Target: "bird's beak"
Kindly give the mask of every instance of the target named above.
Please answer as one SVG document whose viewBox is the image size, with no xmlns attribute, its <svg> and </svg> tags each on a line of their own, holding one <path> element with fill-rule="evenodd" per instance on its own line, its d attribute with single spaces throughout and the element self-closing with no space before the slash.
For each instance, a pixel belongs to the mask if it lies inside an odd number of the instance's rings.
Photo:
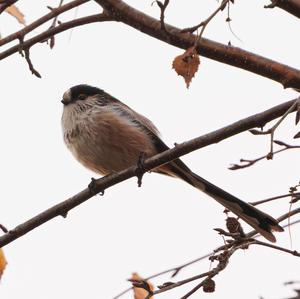
<svg viewBox="0 0 300 299">
<path fill-rule="evenodd" d="M 60 101 L 65 105 L 67 105 L 71 103 L 72 99 L 70 90 L 66 91 L 63 95 L 63 99 Z"/>
</svg>

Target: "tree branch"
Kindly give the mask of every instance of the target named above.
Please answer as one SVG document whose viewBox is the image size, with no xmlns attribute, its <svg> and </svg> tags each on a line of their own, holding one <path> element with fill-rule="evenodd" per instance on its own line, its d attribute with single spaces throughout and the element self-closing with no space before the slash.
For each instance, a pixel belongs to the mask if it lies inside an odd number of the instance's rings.
<svg viewBox="0 0 300 299">
<path fill-rule="evenodd" d="M 290 193 L 282 195 L 276 196 L 261 200 L 249 203 L 255 206 L 256 205 L 257 205 L 273 201 L 278 199 L 290 197 L 298 199 L 299 197 L 300 199 L 300 192 L 296 192 L 294 193 Z"/>
<path fill-rule="evenodd" d="M 271 0 L 271 4 L 267 5 L 265 5 L 265 8 L 273 8 L 277 7 L 282 9 L 295 16 L 299 18 L 300 18 L 300 0 Z"/>
<path fill-rule="evenodd" d="M 0 40 L 0 46 L 1 46 L 10 42 L 17 39 L 24 38 L 24 36 L 35 29 L 53 18 L 54 18 L 63 13 L 71 9 L 79 6 L 91 0 L 75 0 L 73 1 L 68 3 L 57 8 L 52 9 L 49 13 L 38 19 L 20 30 L 1 39 Z"/>
<path fill-rule="evenodd" d="M 71 28 L 97 22 L 111 21 L 112 19 L 110 16 L 104 13 L 99 13 L 101 14 L 97 14 L 84 17 L 80 18 L 67 22 L 61 24 L 53 28 L 47 30 L 40 34 L 36 35 L 36 36 L 25 41 L 20 44 L 14 46 L 0 53 L 0 60 L 4 59 L 12 54 L 21 50 L 29 48 L 33 45 L 49 38 L 50 37 L 67 30 Z"/>
<path fill-rule="evenodd" d="M 284 114 L 288 108 L 292 105 L 295 100 L 292 100 L 274 107 L 265 111 L 246 118 L 236 122 L 230 125 L 186 142 L 177 145 L 173 148 L 147 159 L 143 163 L 143 171 L 145 172 L 159 166 L 167 163 L 181 156 L 211 144 L 216 143 L 254 127 L 260 127 L 266 123 Z M 74 196 L 50 208 L 27 221 L 0 237 L 0 248 L 8 244 L 37 227 L 57 216 L 65 216 L 69 211 L 92 197 L 97 193 L 102 192 L 106 189 L 129 178 L 136 176 L 137 172 L 138 166 L 133 166 L 125 170 L 106 176 L 97 180 L 93 181 L 93 188 L 86 188 Z"/>
<path fill-rule="evenodd" d="M 168 269 L 152 275 L 145 278 L 146 281 L 151 279 L 168 273 L 173 272 L 172 276 L 170 277 L 174 277 L 179 271 L 188 266 L 205 259 L 209 258 L 214 259 L 216 253 L 221 252 L 219 251 L 227 250 L 232 247 L 241 245 L 241 241 L 242 240 L 238 239 L 230 243 L 216 248 L 211 252 L 191 261 L 176 267 Z M 166 291 L 175 287 L 178 282 L 179 286 L 189 282 L 209 275 L 211 271 L 209 271 L 175 283 L 166 283 L 161 285 L 169 288 L 164 290 Z M 252 239 L 248 245 L 256 244 L 266 246 L 275 249 L 289 253 L 296 256 L 300 256 L 298 252 L 290 250 L 277 246 L 268 246 L 269 243 L 262 242 Z M 292 216 L 300 213 L 300 208 L 291 211 L 281 216 L 277 220 L 280 222 Z M 113 299 L 117 299 L 119 298 L 134 288 L 131 286 L 112 298 Z M 257 234 L 254 230 L 244 236 L 245 242 L 251 238 Z M 300 220 L 296 220 L 288 224 L 282 226 L 284 227 L 289 226 L 300 223 Z M 245 246 L 245 243 L 242 243 L 243 246 Z M 158 291 L 155 292 L 159 293 Z"/>
<path fill-rule="evenodd" d="M 233 170 L 237 170 L 253 166 L 253 165 L 262 160 L 267 159 L 268 159 L 270 153 L 267 154 L 254 159 L 247 159 L 241 158 L 240 161 L 241 164 L 231 164 L 228 168 L 228 169 Z M 282 146 L 282 148 L 273 152 L 272 151 L 273 156 L 281 152 L 292 149 L 299 149 L 300 147 L 300 145 L 291 145 L 284 142 L 278 140 L 274 140 L 273 142 L 278 145 Z"/>
<path fill-rule="evenodd" d="M 237 67 L 271 79 L 280 83 L 286 88 L 291 87 L 296 88 L 300 88 L 300 71 L 291 67 L 241 49 L 233 46 L 228 46 L 203 38 L 196 48 L 198 53 L 203 56 L 211 59 Z M 186 49 L 194 46 L 197 36 L 187 33 L 183 33 L 180 29 L 167 24 L 165 26 L 168 33 L 161 29 L 161 21 L 151 17 L 137 10 L 120 0 L 93 0 L 113 15 L 115 19 L 124 23 L 136 29 L 153 37 L 180 48 Z"/>
<path fill-rule="evenodd" d="M 196 49 L 199 54 L 214 60 L 234 66 L 260 75 L 281 83 L 285 88 L 291 87 L 300 89 L 300 71 L 293 68 L 241 49 L 232 46 L 228 46 L 203 38 L 197 45 Z M 106 10 L 112 14 L 114 20 L 122 22 L 147 34 L 177 47 L 185 49 L 194 46 L 197 36 L 187 33 L 182 33 L 181 29 L 165 24 L 166 31 L 161 29 L 161 21 L 153 18 L 129 6 L 121 0 L 94 0 Z M 49 30 L 50 34 L 45 32 L 25 41 L 23 45 L 25 49 L 41 41 L 43 37 L 48 39 L 52 35 L 74 27 L 86 24 L 93 21 L 88 22 L 83 18 L 75 20 L 73 23 L 68 22 Z M 0 60 L 20 51 L 20 47 L 16 45 L 0 53 Z M 89 0 L 76 0 L 54 10 L 52 17 L 53 18 L 55 13 L 60 13 L 65 9 L 67 5 L 75 5 L 75 3 L 82 3 Z M 19 31 L 2 40 L 1 43 L 6 43 L 14 39 L 19 38 L 23 31 Z M 39 26 L 39 22 L 43 23 L 46 19 L 50 19 L 51 15 L 48 14 L 28 26 Z M 23 29 L 29 32 L 33 28 L 27 26 Z"/>
<path fill-rule="evenodd" d="M 255 240 L 255 241 L 251 243 L 251 245 L 254 244 L 263 246 L 271 248 L 288 253 L 298 257 L 300 257 L 300 253 L 299 252 L 295 250 L 291 250 L 275 245 L 264 242 L 257 240 Z"/>
</svg>

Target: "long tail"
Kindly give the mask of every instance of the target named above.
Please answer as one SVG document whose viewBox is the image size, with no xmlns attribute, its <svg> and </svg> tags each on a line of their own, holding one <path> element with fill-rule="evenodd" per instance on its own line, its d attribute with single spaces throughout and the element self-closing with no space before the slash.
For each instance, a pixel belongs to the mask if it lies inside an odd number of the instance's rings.
<svg viewBox="0 0 300 299">
<path fill-rule="evenodd" d="M 219 203 L 242 219 L 268 240 L 272 242 L 276 242 L 276 238 L 272 233 L 272 231 L 282 232 L 283 228 L 279 225 L 277 220 L 265 213 L 251 205 L 237 198 L 229 193 L 209 182 L 203 178 L 192 172 L 182 161 L 178 159 L 165 166 L 168 168 L 167 174 L 178 177 L 205 193 L 219 202 Z"/>
</svg>

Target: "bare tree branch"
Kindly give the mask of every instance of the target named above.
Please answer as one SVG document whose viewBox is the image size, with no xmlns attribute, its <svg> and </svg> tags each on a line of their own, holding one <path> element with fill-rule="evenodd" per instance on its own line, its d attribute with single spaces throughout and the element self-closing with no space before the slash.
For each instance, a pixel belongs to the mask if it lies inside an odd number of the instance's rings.
<svg viewBox="0 0 300 299">
<path fill-rule="evenodd" d="M 58 15 L 53 18 L 51 26 L 50 25 L 49 29 L 56 27 L 56 26 L 58 19 Z M 52 49 L 54 47 L 55 43 L 55 38 L 56 37 L 52 36 L 48 39 L 50 40 L 49 45 L 50 45 L 50 49 Z M 63 1 L 65 0 L 60 0 L 60 2 L 58 6 L 59 9 L 63 4 Z M 50 9 L 53 10 L 53 8 Z"/>
<path fill-rule="evenodd" d="M 271 4 L 267 5 L 265 5 L 265 8 L 273 8 L 277 7 L 282 9 L 295 16 L 299 18 L 300 18 L 300 0 L 271 0 Z"/>
<path fill-rule="evenodd" d="M 271 128 L 266 131 L 259 131 L 254 129 L 250 130 L 251 133 L 255 135 L 265 135 L 269 134 L 271 136 L 270 141 L 270 152 L 268 153 L 266 157 L 268 160 L 273 159 L 274 151 L 273 153 L 274 136 L 275 132 L 279 126 L 288 115 L 289 115 L 290 111 L 295 111 L 296 108 L 298 108 L 300 100 L 300 96 L 297 101 L 292 104 L 292 105 L 285 113 Z"/>
<path fill-rule="evenodd" d="M 205 57 L 224 63 L 249 71 L 281 83 L 286 88 L 291 87 L 296 88 L 300 88 L 300 71 L 291 67 L 241 49 L 236 47 L 225 45 L 203 38 L 196 48 L 199 54 Z M 161 21 L 151 17 L 139 11 L 120 0 L 93 0 L 113 15 L 115 19 L 128 25 L 153 37 L 180 48 L 186 49 L 194 46 L 197 36 L 187 33 L 182 33 L 181 30 L 165 23 L 168 34 L 163 30 L 161 30 Z"/>
<path fill-rule="evenodd" d="M 254 54 L 232 46 L 225 45 L 203 38 L 197 45 L 196 49 L 199 54 L 214 60 L 234 66 L 257 74 L 279 82 L 286 88 L 291 87 L 300 89 L 300 71 L 288 66 Z M 149 35 L 180 48 L 186 49 L 194 46 L 197 36 L 187 33 L 182 33 L 181 29 L 165 24 L 166 31 L 161 29 L 161 21 L 153 18 L 129 6 L 121 0 L 94 0 L 110 13 L 115 21 L 120 21 Z M 24 41 L 23 45 L 25 49 L 53 35 L 76 26 L 84 25 L 92 21 L 86 16 L 87 20 L 83 18 L 65 23 L 40 34 Z M 56 9 L 25 28 L 7 37 L 0 41 L 3 44 L 20 37 L 25 34 L 51 18 L 60 13 L 68 9 L 68 5 L 72 6 L 76 6 L 89 0 L 75 0 Z M 0 60 L 20 51 L 20 46 L 16 45 L 0 53 Z"/>
<path fill-rule="evenodd" d="M 52 9 L 49 13 L 38 19 L 32 23 L 28 25 L 22 29 L 8 36 L 1 39 L 0 40 L 0 46 L 4 45 L 14 40 L 22 38 L 27 34 L 48 21 L 67 11 L 71 9 L 79 6 L 91 0 L 75 0 L 73 1 L 68 3 L 57 8 Z"/>
<path fill-rule="evenodd" d="M 300 253 L 295 250 L 291 250 L 278 246 L 264 242 L 257 240 L 256 240 L 250 245 L 254 244 L 263 246 L 271 248 L 288 253 L 293 255 L 296 256 L 300 257 Z"/>
<path fill-rule="evenodd" d="M 45 31 L 43 33 L 36 35 L 36 36 L 25 41 L 21 44 L 20 45 L 16 45 L 0 53 L 0 60 L 1 60 L 9 56 L 14 53 L 24 49 L 29 48 L 33 45 L 49 38 L 50 37 L 67 30 L 71 28 L 97 22 L 111 21 L 112 19 L 109 15 L 102 13 L 98 14 L 97 14 L 84 17 L 80 18 L 67 22 L 61 24 L 55 27 Z"/>
<path fill-rule="evenodd" d="M 292 100 L 274 107 L 263 112 L 251 116 L 236 122 L 232 124 L 184 143 L 178 144 L 173 148 L 147 159 L 143 163 L 143 171 L 145 172 L 171 161 L 181 156 L 211 144 L 216 143 L 254 127 L 260 127 L 267 122 L 268 122 L 283 115 L 296 100 Z M 0 248 L 8 244 L 37 227 L 57 216 L 65 216 L 70 210 L 84 202 L 95 195 L 97 193 L 102 192 L 106 189 L 129 178 L 136 176 L 138 167 L 137 166 L 133 166 L 118 173 L 115 173 L 93 181 L 93 188 L 86 188 L 74 196 L 50 208 L 27 221 L 0 237 Z"/>
<path fill-rule="evenodd" d="M 208 17 L 205 20 L 198 24 L 194 26 L 187 28 L 182 29 L 181 32 L 185 33 L 186 32 L 192 33 L 198 29 L 198 28 L 202 27 L 202 30 L 199 35 L 197 40 L 199 41 L 200 40 L 202 35 L 205 28 L 212 19 L 221 11 L 223 11 L 231 0 L 223 0 L 218 8 Z"/>
<path fill-rule="evenodd" d="M 187 267 L 193 264 L 206 259 L 210 257 L 214 256 L 215 253 L 219 252 L 228 248 L 227 244 L 216 248 L 211 252 L 191 261 L 176 267 L 171 268 L 160 272 L 149 276 L 145 278 L 145 280 L 149 280 L 156 277 L 169 273 L 173 273 L 170 277 L 174 277 L 178 272 Z M 280 223 L 281 222 L 295 215 L 300 213 L 300 208 L 296 208 L 298 209 L 293 210 L 288 213 L 284 214 L 277 219 Z M 117 295 L 112 298 L 113 299 L 117 299 L 119 298 L 128 292 L 133 289 L 133 287 L 129 287 Z M 257 233 L 254 230 L 246 234 L 244 238 L 247 239 L 254 237 Z M 290 223 L 283 225 L 284 228 L 288 226 L 289 226 L 300 223 L 299 219 Z M 197 277 L 201 278 L 208 275 L 206 274 L 209 272 L 206 272 L 193 277 L 191 279 L 196 278 L 193 280 L 198 279 Z M 241 240 L 236 240 L 230 244 L 231 246 L 235 244 L 239 244 Z M 188 282 L 187 280 L 183 280 L 183 282 L 187 281 Z M 292 250 L 292 254 L 294 253 Z M 257 240 L 252 240 L 255 241 Z"/>
<path fill-rule="evenodd" d="M 278 199 L 285 198 L 289 197 L 300 198 L 300 192 L 295 192 L 297 193 L 290 193 L 282 195 L 276 196 L 261 200 L 253 202 L 250 203 L 253 205 L 257 205 L 273 201 Z"/>
<path fill-rule="evenodd" d="M 217 275 L 224 270 L 227 266 L 229 262 L 231 256 L 239 249 L 248 249 L 252 245 L 259 245 L 267 247 L 287 253 L 295 256 L 300 257 L 300 253 L 295 250 L 290 250 L 283 247 L 278 246 L 250 238 L 243 238 L 231 242 L 226 245 L 222 246 L 222 249 L 218 249 L 214 250 L 214 254 L 215 253 L 222 250 L 221 254 L 215 255 L 211 254 L 210 259 L 212 261 L 218 260 L 218 265 L 210 271 L 173 283 L 172 282 L 168 282 L 158 287 L 158 290 L 153 291 L 145 298 L 151 298 L 151 296 L 159 294 L 165 292 L 183 285 L 192 281 L 200 279 L 206 276 L 206 278 L 180 299 L 186 299 L 190 297 L 194 293 L 202 287 L 205 288 L 205 283 L 209 281 L 210 282 L 213 277 Z M 214 281 L 212 288 L 210 292 L 214 291 Z M 119 295 L 113 299 L 121 297 Z"/>
<path fill-rule="evenodd" d="M 268 159 L 269 153 L 265 155 L 254 159 L 245 159 L 241 158 L 240 161 L 241 164 L 230 164 L 232 165 L 228 167 L 228 169 L 233 170 L 237 170 L 249 167 L 264 159 Z M 292 149 L 299 149 L 300 147 L 300 145 L 291 145 L 284 142 L 278 140 L 274 140 L 273 142 L 283 147 L 283 148 L 280 149 L 273 152 L 273 156 L 281 152 Z"/>
<path fill-rule="evenodd" d="M 25 58 L 28 64 L 30 70 L 32 74 L 39 78 L 41 78 L 41 76 L 39 72 L 35 69 L 32 62 L 30 58 L 30 53 L 29 48 L 28 48 L 24 50 L 25 56 Z"/>
</svg>

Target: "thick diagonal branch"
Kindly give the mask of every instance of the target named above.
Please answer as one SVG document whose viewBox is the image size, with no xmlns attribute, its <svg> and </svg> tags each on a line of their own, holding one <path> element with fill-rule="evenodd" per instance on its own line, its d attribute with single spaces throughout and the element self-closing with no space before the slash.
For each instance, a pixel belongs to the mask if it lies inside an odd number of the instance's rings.
<svg viewBox="0 0 300 299">
<path fill-rule="evenodd" d="M 291 67 L 241 49 L 236 47 L 224 45 L 204 38 L 198 43 L 197 50 L 199 54 L 205 57 L 224 63 L 252 72 L 276 81 L 282 84 L 285 88 L 289 87 L 300 88 L 300 71 Z M 194 46 L 197 36 L 187 33 L 183 33 L 180 29 L 167 24 L 165 26 L 168 33 L 161 29 L 161 21 L 151 17 L 119 0 L 93 0 L 113 15 L 116 20 L 124 23 L 144 33 L 177 47 L 185 49 Z"/>
<path fill-rule="evenodd" d="M 265 8 L 273 8 L 277 7 L 282 9 L 295 16 L 299 18 L 300 18 L 300 0 L 271 0 L 271 4 L 265 6 Z"/>
<path fill-rule="evenodd" d="M 292 100 L 274 107 L 263 112 L 251 116 L 236 122 L 230 125 L 186 142 L 176 145 L 176 147 L 147 159 L 143 163 L 143 167 L 144 171 L 148 171 L 154 168 L 167 163 L 179 157 L 206 146 L 216 143 L 254 127 L 260 127 L 266 123 L 283 115 L 295 100 Z M 58 216 L 65 216 L 70 210 L 84 202 L 98 193 L 108 188 L 132 177 L 136 176 L 137 166 L 133 166 L 118 173 L 106 176 L 98 180 L 95 180 L 93 184 L 93 192 L 91 192 L 90 188 L 86 188 L 74 196 L 54 206 L 32 218 L 0 237 L 0 248 L 10 243 L 28 232 L 50 220 Z"/>
</svg>

